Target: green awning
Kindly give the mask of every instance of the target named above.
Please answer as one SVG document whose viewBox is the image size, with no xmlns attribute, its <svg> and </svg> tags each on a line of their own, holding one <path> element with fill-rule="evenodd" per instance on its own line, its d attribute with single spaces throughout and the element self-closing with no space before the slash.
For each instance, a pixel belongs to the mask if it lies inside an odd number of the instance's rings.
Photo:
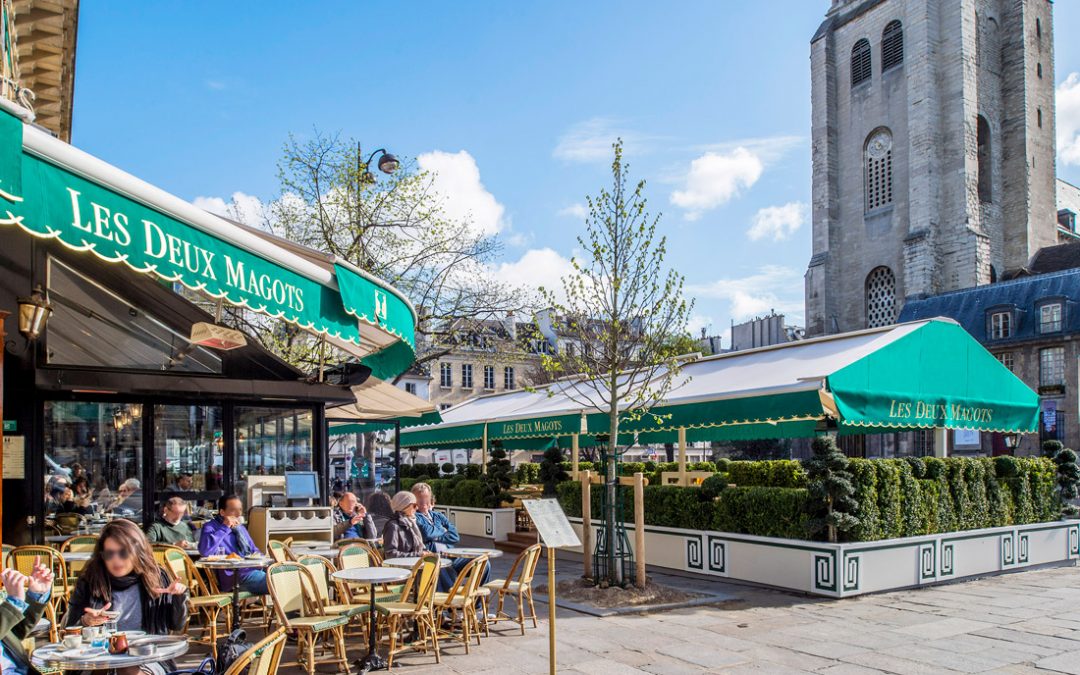
<svg viewBox="0 0 1080 675">
<path fill-rule="evenodd" d="M 337 436 L 351 434 L 375 432 L 394 428 L 395 420 L 385 420 L 365 422 L 352 422 L 336 423 L 331 420 L 329 436 Z M 398 418 L 397 421 L 402 429 L 414 426 L 437 424 L 442 420 L 438 411 L 433 411 L 417 417 L 406 417 Z M 333 415 L 333 409 L 327 409 L 327 416 Z"/>
<path fill-rule="evenodd" d="M 281 320 L 357 349 L 353 352 L 381 378 L 396 376 L 413 363 L 415 314 L 407 300 L 390 286 L 343 265 L 320 267 L 244 230 L 142 182 L 23 123 L 4 108 L 0 111 L 0 225 L 16 225 L 35 237 L 54 240 L 73 250 L 90 252 L 107 262 L 124 264 L 133 271 L 154 276 Z"/>
<path fill-rule="evenodd" d="M 1039 396 L 957 324 L 941 321 L 930 321 L 903 339 L 892 342 L 830 375 L 827 381 L 843 427 L 873 429 L 902 429 L 938 427 L 996 432 L 1034 432 L 1038 425 Z"/>
<path fill-rule="evenodd" d="M 620 423 L 620 445 L 677 442 L 679 428 L 686 429 L 687 441 L 745 440 L 812 436 L 832 421 L 842 430 L 864 427 L 865 431 L 938 427 L 1003 432 L 1031 432 L 1037 427 L 1038 396 L 951 319 L 934 319 L 709 357 L 685 364 L 663 403 L 638 416 L 625 413 Z M 516 392 L 470 400 L 448 411 L 452 423 L 418 428 L 402 434 L 403 444 L 410 447 L 447 446 L 480 440 L 486 424 L 489 442 L 502 438 L 504 447 L 517 449 L 519 439 L 558 439 L 582 432 L 580 399 L 560 391 L 573 385 L 565 382 L 550 385 L 531 399 Z M 587 410 L 584 437 L 605 433 L 608 428 L 607 414 Z"/>
</svg>

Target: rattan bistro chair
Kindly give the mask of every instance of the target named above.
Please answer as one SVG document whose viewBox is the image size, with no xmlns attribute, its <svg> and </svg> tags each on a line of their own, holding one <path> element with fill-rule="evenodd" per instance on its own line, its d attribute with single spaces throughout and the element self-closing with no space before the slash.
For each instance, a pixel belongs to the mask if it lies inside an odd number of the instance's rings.
<svg viewBox="0 0 1080 675">
<path fill-rule="evenodd" d="M 313 675 L 316 663 L 315 648 L 317 642 L 328 638 L 333 644 L 333 653 L 331 658 L 318 661 L 322 663 L 336 663 L 342 672 L 349 672 L 344 639 L 344 629 L 350 618 L 339 614 L 328 614 L 308 589 L 314 589 L 315 581 L 308 569 L 298 563 L 273 563 L 267 570 L 267 582 L 273 602 L 274 610 L 281 626 L 297 635 L 297 662 L 280 665 L 285 666 L 295 665 L 303 666 L 309 675 Z"/>
<path fill-rule="evenodd" d="M 98 535 L 76 535 L 69 538 L 63 542 L 60 548 L 61 555 L 66 552 L 93 553 L 99 538 Z M 88 563 L 84 561 L 73 561 L 66 563 L 69 576 L 69 583 L 73 586 L 77 578 Z"/>
<path fill-rule="evenodd" d="M 436 663 L 441 664 L 437 629 L 433 618 L 433 599 L 438 579 L 439 557 L 432 553 L 426 553 L 416 564 L 402 594 L 402 599 L 397 601 L 376 601 L 375 610 L 385 618 L 389 643 L 387 669 L 391 669 L 396 654 L 409 649 L 426 652 L 429 642 L 435 655 Z M 417 640 L 409 642 L 401 638 L 401 633 L 410 622 L 416 626 Z M 415 584 L 415 598 L 412 602 L 404 599 L 411 595 L 410 589 Z"/>
<path fill-rule="evenodd" d="M 51 566 L 54 576 L 53 589 L 45 608 L 45 617 L 50 621 L 49 638 L 51 642 L 57 642 L 59 637 L 58 623 L 63 614 L 71 589 L 66 565 L 58 550 L 48 546 L 23 546 L 14 548 L 9 554 L 9 565 L 24 575 L 31 576 L 36 560 Z"/>
<path fill-rule="evenodd" d="M 286 542 L 278 540 L 269 540 L 267 543 L 267 554 L 276 562 L 284 562 L 295 561 L 296 558 Z"/>
<path fill-rule="evenodd" d="M 519 554 L 505 579 L 497 579 L 489 582 L 483 586 L 489 589 L 498 596 L 495 621 L 512 620 L 520 625 L 522 635 L 525 635 L 525 618 L 531 618 L 533 627 L 537 628 L 537 619 L 532 594 L 532 582 L 541 553 L 541 544 L 537 543 L 530 546 Z M 513 617 L 503 611 L 504 600 L 511 596 L 515 598 L 517 605 L 517 616 Z M 531 615 L 525 616 L 524 609 L 526 601 Z"/>
<path fill-rule="evenodd" d="M 480 622 L 475 608 L 480 600 L 478 589 L 488 562 L 487 556 L 483 555 L 471 560 L 461 570 L 452 588 L 446 593 L 436 592 L 433 600 L 436 613 L 449 612 L 452 616 L 461 618 L 461 633 L 448 631 L 441 634 L 464 643 L 465 654 L 469 654 L 470 640 L 474 635 L 479 646 L 480 640 Z M 486 616 L 484 623 L 486 628 Z"/>
<path fill-rule="evenodd" d="M 191 637 L 191 642 L 208 645 L 213 657 L 217 659 L 218 622 L 223 619 L 229 625 L 232 611 L 231 602 L 231 594 L 212 592 L 187 553 L 179 547 L 163 546 L 162 551 L 165 569 L 173 580 L 178 580 L 187 585 L 189 592 L 189 624 L 191 614 L 199 614 L 202 619 L 202 635 L 198 638 Z"/>
<path fill-rule="evenodd" d="M 278 628 L 248 650 L 234 661 L 222 675 L 269 675 L 277 673 L 282 654 L 286 643 L 286 629 Z"/>
</svg>

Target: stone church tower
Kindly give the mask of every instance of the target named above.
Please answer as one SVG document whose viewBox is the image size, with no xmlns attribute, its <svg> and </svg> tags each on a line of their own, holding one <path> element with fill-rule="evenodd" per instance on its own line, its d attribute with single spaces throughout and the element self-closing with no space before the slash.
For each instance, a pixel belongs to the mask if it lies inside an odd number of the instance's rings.
<svg viewBox="0 0 1080 675">
<path fill-rule="evenodd" d="M 906 298 L 991 283 L 1004 273 L 1025 266 L 1039 248 L 1056 243 L 1054 68 L 1051 0 L 833 0 L 825 20 L 811 41 L 813 254 L 805 278 L 807 335 L 820 335 L 893 323 Z"/>
</svg>

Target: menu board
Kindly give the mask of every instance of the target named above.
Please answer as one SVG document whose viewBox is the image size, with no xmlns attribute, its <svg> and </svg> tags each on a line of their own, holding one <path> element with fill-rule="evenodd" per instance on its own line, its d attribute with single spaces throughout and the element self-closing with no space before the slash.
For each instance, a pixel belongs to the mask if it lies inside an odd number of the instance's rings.
<svg viewBox="0 0 1080 675">
<path fill-rule="evenodd" d="M 25 479 L 25 436 L 11 436 L 5 435 L 3 439 L 3 479 Z"/>
<path fill-rule="evenodd" d="M 561 507 L 556 499 L 523 500 L 522 502 L 539 533 L 545 545 L 552 548 L 563 548 L 580 546 L 581 542 Z"/>
</svg>

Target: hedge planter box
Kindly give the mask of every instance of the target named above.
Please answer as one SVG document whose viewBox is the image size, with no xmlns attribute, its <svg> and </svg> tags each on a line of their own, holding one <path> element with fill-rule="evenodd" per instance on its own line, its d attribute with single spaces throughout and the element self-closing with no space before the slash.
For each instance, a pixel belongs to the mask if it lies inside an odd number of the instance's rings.
<svg viewBox="0 0 1080 675">
<path fill-rule="evenodd" d="M 461 534 L 492 539 L 494 541 L 505 541 L 509 533 L 515 532 L 515 508 L 486 509 L 482 508 L 436 505 L 435 510 L 444 513 Z"/>
<path fill-rule="evenodd" d="M 1080 522 L 1069 520 L 859 543 L 835 544 L 717 532 L 646 526 L 646 563 L 656 566 L 752 582 L 822 596 L 843 597 L 926 585 L 974 576 L 1010 571 L 1044 564 L 1074 561 L 1080 557 Z M 581 518 L 570 519 L 579 537 L 582 531 Z M 627 532 L 633 547 L 633 524 L 627 524 Z M 599 529 L 594 525 L 594 543 Z"/>
</svg>

